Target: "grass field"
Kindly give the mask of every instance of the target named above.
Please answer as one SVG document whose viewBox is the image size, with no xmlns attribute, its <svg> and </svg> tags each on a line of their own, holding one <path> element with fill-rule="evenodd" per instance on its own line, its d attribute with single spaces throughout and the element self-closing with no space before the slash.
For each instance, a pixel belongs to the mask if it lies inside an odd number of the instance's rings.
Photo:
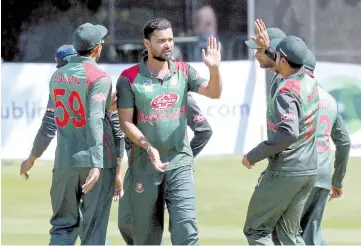
<svg viewBox="0 0 361 246">
<path fill-rule="evenodd" d="M 256 168 L 249 170 L 241 166 L 240 157 L 223 157 L 201 158 L 196 160 L 196 167 L 195 180 L 197 187 L 197 209 L 200 232 L 200 244 L 216 245 L 247 244 L 242 232 L 243 225 L 249 200 L 260 173 L 265 167 L 265 163 L 258 164 Z M 2 160 L 1 184 L 2 186 L 1 243 L 7 245 L 41 245 L 48 244 L 49 236 L 48 232 L 50 228 L 49 221 L 51 210 L 49 192 L 52 166 L 51 162 L 38 162 L 30 173 L 30 178 L 27 182 L 19 176 L 19 166 L 14 164 L 19 162 Z M 361 159 L 351 159 L 346 177 L 343 197 L 328 203 L 323 221 L 323 228 L 324 236 L 328 244 L 337 245 L 361 245 L 361 200 L 360 196 L 361 180 Z M 109 244 L 125 245 L 117 228 L 117 204 L 113 203 L 108 233 Z M 170 245 L 169 234 L 166 231 L 166 243 Z M 166 228 L 168 223 L 166 218 Z"/>
</svg>

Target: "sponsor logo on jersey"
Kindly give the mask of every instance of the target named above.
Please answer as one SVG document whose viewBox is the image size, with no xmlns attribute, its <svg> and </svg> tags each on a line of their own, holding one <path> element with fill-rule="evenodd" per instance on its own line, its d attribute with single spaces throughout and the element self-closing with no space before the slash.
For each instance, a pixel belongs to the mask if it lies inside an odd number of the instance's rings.
<svg viewBox="0 0 361 246">
<path fill-rule="evenodd" d="M 295 114 L 289 113 L 288 114 L 284 114 L 281 116 L 281 120 L 290 119 L 295 119 L 296 118 Z"/>
<path fill-rule="evenodd" d="M 276 124 L 269 120 L 267 120 L 267 129 L 268 129 L 274 132 L 277 132 L 278 128 Z"/>
<path fill-rule="evenodd" d="M 307 97 L 308 104 L 309 103 L 310 103 L 315 99 L 318 97 L 318 88 L 316 88 L 312 93 L 312 94 Z"/>
<path fill-rule="evenodd" d="M 165 121 L 174 120 L 186 116 L 186 107 L 184 104 L 182 107 L 174 109 L 168 110 L 159 111 L 147 113 L 145 113 L 138 111 L 138 120 L 143 123 L 149 123 Z"/>
<path fill-rule="evenodd" d="M 158 110 L 163 110 L 168 109 L 172 107 L 177 103 L 179 99 L 179 95 L 175 93 L 169 92 L 171 93 L 165 93 L 158 96 L 153 99 L 150 104 L 153 109 Z"/>
<path fill-rule="evenodd" d="M 135 191 L 138 193 L 142 193 L 144 190 L 143 183 L 139 182 L 137 182 L 135 187 Z"/>
<path fill-rule="evenodd" d="M 196 124 L 197 122 L 197 124 L 202 122 L 206 120 L 206 117 L 202 114 L 198 114 L 200 115 L 195 116 L 193 120 Z"/>
<path fill-rule="evenodd" d="M 153 87 L 152 80 L 150 79 L 148 79 L 143 82 L 144 86 L 145 93 L 146 92 L 148 92 L 153 91 Z"/>
<path fill-rule="evenodd" d="M 102 102 L 106 101 L 107 97 L 107 96 L 102 93 L 97 93 L 96 95 L 95 93 L 92 97 L 93 100 L 97 102 Z"/>
</svg>

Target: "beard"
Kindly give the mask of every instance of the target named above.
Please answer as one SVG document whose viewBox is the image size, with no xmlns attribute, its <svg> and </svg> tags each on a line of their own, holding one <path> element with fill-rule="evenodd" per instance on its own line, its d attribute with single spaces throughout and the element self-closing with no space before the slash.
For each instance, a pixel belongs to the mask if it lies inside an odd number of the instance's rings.
<svg viewBox="0 0 361 246">
<path fill-rule="evenodd" d="M 158 53 L 153 51 L 155 50 L 152 50 L 152 57 L 156 60 L 162 62 L 169 61 L 172 57 L 172 51 L 170 51 L 170 55 L 167 55 L 163 53 L 163 50 L 159 55 L 155 54 Z"/>
</svg>

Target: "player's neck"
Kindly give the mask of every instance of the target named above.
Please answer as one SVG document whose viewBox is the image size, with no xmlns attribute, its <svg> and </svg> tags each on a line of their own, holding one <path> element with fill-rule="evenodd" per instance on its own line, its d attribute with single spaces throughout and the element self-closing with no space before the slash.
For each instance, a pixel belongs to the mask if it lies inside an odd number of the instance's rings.
<svg viewBox="0 0 361 246">
<path fill-rule="evenodd" d="M 146 65 L 149 72 L 155 76 L 159 76 L 159 75 L 167 73 L 169 68 L 168 67 L 168 62 L 166 61 L 159 61 L 151 57 L 148 57 L 148 60 Z"/>
<path fill-rule="evenodd" d="M 283 71 L 281 72 L 283 73 L 280 73 L 283 78 L 286 78 L 292 75 L 293 74 L 297 73 L 301 70 L 298 68 L 287 68 Z"/>
</svg>

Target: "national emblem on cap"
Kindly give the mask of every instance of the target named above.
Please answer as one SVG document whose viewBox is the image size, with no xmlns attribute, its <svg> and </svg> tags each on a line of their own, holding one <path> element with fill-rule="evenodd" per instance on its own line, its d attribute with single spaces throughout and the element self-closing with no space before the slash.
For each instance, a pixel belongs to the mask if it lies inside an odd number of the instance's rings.
<svg viewBox="0 0 361 246">
<path fill-rule="evenodd" d="M 135 191 L 138 193 L 142 193 L 144 190 L 143 183 L 139 182 L 136 183 Z"/>
</svg>

